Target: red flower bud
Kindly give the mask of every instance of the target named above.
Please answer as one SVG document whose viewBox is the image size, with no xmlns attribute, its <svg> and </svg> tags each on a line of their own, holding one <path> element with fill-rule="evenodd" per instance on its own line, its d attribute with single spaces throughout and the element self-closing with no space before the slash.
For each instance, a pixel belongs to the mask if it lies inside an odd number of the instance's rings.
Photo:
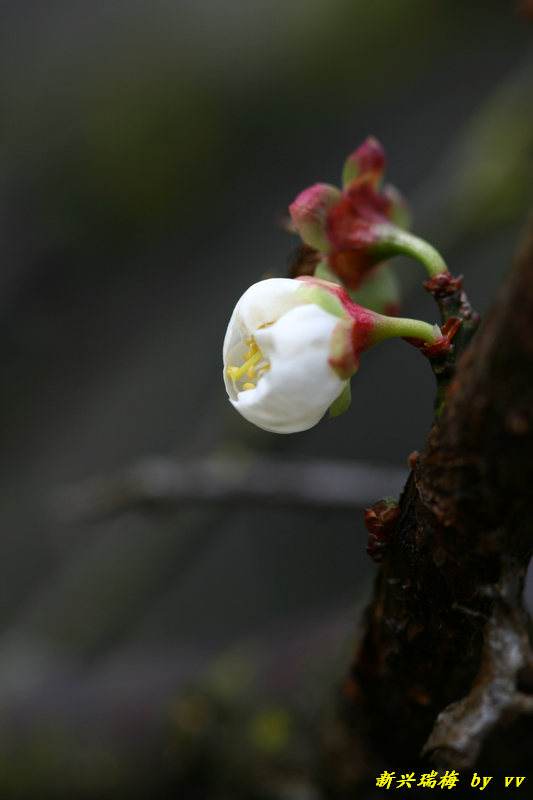
<svg viewBox="0 0 533 800">
<path fill-rule="evenodd" d="M 340 279 L 346 288 L 353 291 L 360 287 L 366 276 L 375 265 L 398 252 L 394 245 L 397 228 L 408 227 L 409 219 L 406 203 L 398 191 L 390 186 L 380 189 L 386 160 L 384 150 L 376 139 L 369 137 L 345 162 L 342 178 L 343 192 L 326 184 L 317 184 L 301 193 L 290 207 L 291 216 L 297 229 L 305 242 L 326 254 L 327 264 L 332 273 Z"/>
<path fill-rule="evenodd" d="M 361 180 L 371 182 L 376 188 L 381 184 L 386 164 L 386 157 L 385 152 L 379 141 L 370 135 L 346 160 L 342 172 L 342 183 L 343 189 L 347 189 Z"/>
</svg>

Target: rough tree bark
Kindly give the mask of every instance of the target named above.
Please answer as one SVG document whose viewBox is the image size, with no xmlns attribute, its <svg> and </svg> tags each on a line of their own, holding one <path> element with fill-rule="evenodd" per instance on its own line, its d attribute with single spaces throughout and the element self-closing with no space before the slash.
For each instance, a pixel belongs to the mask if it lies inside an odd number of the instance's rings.
<svg viewBox="0 0 533 800">
<path fill-rule="evenodd" d="M 364 633 L 343 694 L 348 727 L 359 732 L 389 770 L 405 771 L 421 753 L 432 755 L 437 766 L 464 771 L 477 763 L 481 751 L 491 752 L 492 774 L 533 747 L 533 728 L 528 721 L 507 731 L 505 745 L 498 746 L 496 730 L 524 712 L 533 712 L 533 659 L 529 644 L 527 618 L 522 605 L 523 580 L 533 547 L 533 232 L 532 217 L 514 266 L 491 310 L 469 348 L 464 351 L 448 391 L 446 405 L 412 471 L 400 501 L 400 517 L 376 582 L 374 598 L 367 612 Z"/>
</svg>

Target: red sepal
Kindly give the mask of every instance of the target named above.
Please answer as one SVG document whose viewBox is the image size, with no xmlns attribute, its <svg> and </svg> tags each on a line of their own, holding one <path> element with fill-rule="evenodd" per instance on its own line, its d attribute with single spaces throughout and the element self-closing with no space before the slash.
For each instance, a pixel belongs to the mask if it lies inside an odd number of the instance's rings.
<svg viewBox="0 0 533 800">
<path fill-rule="evenodd" d="M 343 188 L 346 189 L 350 188 L 361 182 L 370 182 L 373 186 L 378 187 L 381 183 L 386 165 L 386 154 L 381 144 L 373 137 L 369 136 L 346 160 L 343 169 L 342 178 Z"/>
<path fill-rule="evenodd" d="M 436 298 L 442 298 L 453 294 L 462 288 L 463 282 L 463 276 L 455 278 L 448 272 L 436 275 L 428 281 L 423 283 L 425 289 Z"/>
<path fill-rule="evenodd" d="M 305 243 L 325 254 L 328 267 L 351 292 L 358 289 L 370 270 L 389 256 L 383 252 L 383 241 L 389 242 L 391 230 L 409 227 L 409 215 L 407 203 L 400 193 L 390 185 L 381 186 L 386 163 L 385 151 L 376 139 L 370 137 L 355 151 L 350 155 L 344 165 L 341 191 L 327 184 L 316 184 L 303 191 L 289 207 L 294 224 Z"/>
<path fill-rule="evenodd" d="M 379 562 L 383 560 L 388 550 L 396 529 L 401 514 L 401 510 L 397 503 L 390 498 L 384 498 L 375 502 L 372 509 L 365 509 L 365 516 L 364 521 L 369 534 L 367 548 L 367 553 L 371 556 L 374 561 Z"/>
<path fill-rule="evenodd" d="M 452 340 L 461 324 L 461 320 L 456 317 L 450 317 L 445 324 L 441 327 L 441 332 L 444 336 L 432 345 L 420 339 L 415 337 L 401 337 L 407 342 L 419 348 L 423 355 L 431 359 L 442 359 L 447 356 L 452 346 Z"/>
</svg>

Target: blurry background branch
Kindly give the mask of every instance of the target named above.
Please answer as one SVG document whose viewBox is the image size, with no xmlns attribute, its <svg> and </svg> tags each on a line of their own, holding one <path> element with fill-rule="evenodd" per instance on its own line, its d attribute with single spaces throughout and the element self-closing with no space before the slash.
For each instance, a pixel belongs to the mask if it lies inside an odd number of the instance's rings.
<svg viewBox="0 0 533 800">
<path fill-rule="evenodd" d="M 321 459 L 301 461 L 266 454 L 262 455 L 248 453 L 240 456 L 218 455 L 200 459 L 181 459 L 166 457 L 146 458 L 127 468 L 55 490 L 50 494 L 50 507 L 56 519 L 67 523 L 114 514 L 139 506 L 165 507 L 191 502 L 210 502 L 226 504 L 254 503 L 325 508 L 364 508 L 380 496 L 400 494 L 409 470 Z"/>
</svg>

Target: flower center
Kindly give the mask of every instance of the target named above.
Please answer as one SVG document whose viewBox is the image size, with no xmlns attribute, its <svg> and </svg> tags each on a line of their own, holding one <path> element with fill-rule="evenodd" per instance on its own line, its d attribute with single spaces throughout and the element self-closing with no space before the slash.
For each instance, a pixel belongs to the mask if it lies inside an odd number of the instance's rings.
<svg viewBox="0 0 533 800">
<path fill-rule="evenodd" d="M 253 338 L 248 351 L 243 354 L 244 363 L 241 367 L 237 367 L 228 365 L 225 372 L 234 383 L 241 380 L 244 374 L 250 379 L 257 378 L 257 380 L 271 368 L 266 360 L 262 361 L 263 356 L 256 343 Z M 241 387 L 235 386 L 237 391 L 245 391 L 256 388 L 256 384 L 249 382 L 244 382 Z"/>
</svg>

